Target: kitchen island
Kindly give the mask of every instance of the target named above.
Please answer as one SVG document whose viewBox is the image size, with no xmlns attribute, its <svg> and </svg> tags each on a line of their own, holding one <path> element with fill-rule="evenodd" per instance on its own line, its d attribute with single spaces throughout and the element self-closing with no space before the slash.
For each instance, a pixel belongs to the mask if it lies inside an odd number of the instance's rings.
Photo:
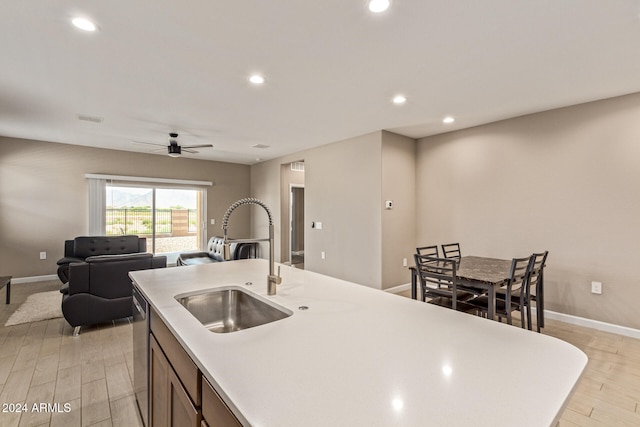
<svg viewBox="0 0 640 427">
<path fill-rule="evenodd" d="M 254 259 L 130 273 L 136 287 L 240 423 L 255 426 L 469 426 L 554 426 L 587 362 L 586 354 L 573 346 L 555 338 L 314 273 L 282 266 L 282 284 L 277 286 L 277 296 L 267 296 L 266 281 L 268 262 Z M 214 333 L 207 329 L 174 298 L 197 291 L 233 285 L 293 313 L 289 317 L 256 327 L 229 333 Z"/>
</svg>

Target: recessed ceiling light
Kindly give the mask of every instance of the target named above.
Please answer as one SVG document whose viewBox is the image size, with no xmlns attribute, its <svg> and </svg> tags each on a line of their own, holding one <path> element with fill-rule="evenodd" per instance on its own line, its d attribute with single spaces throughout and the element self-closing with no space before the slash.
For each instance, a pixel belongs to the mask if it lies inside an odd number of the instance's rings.
<svg viewBox="0 0 640 427">
<path fill-rule="evenodd" d="M 443 123 L 448 124 L 452 123 L 456 120 L 453 117 L 449 116 L 448 116 L 443 119 Z"/>
<path fill-rule="evenodd" d="M 374 13 L 379 13 L 383 12 L 389 8 L 391 0 L 370 0 L 368 6 L 370 11 Z"/>
<path fill-rule="evenodd" d="M 265 78 L 261 75 L 258 74 L 254 74 L 249 77 L 249 80 L 252 84 L 259 85 L 263 84 L 265 82 Z"/>
<path fill-rule="evenodd" d="M 407 100 L 405 96 L 401 95 L 396 95 L 392 100 L 393 103 L 396 104 L 402 104 L 406 103 Z"/>
<path fill-rule="evenodd" d="M 74 26 L 85 31 L 92 32 L 97 30 L 97 28 L 96 24 L 89 20 L 85 18 L 79 17 L 77 17 L 71 20 Z"/>
</svg>

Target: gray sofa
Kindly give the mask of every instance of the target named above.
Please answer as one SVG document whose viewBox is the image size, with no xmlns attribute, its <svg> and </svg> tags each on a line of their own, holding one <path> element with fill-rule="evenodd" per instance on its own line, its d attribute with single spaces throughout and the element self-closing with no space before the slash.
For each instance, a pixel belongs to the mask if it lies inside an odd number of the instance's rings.
<svg viewBox="0 0 640 427">
<path fill-rule="evenodd" d="M 69 276 L 68 284 L 63 288 L 62 309 L 63 314 L 68 323 L 75 328 L 74 336 L 78 334 L 81 326 L 104 323 L 117 319 L 132 316 L 132 281 L 127 274 L 132 271 L 166 267 L 166 256 L 154 256 L 149 253 L 138 253 L 136 254 L 104 255 L 88 257 L 84 262 L 71 263 L 68 270 Z"/>
<path fill-rule="evenodd" d="M 138 253 L 143 253 L 147 251 L 146 239 L 133 235 L 120 235 L 116 236 L 85 236 L 77 237 L 72 240 L 66 240 L 64 246 L 64 257 L 57 261 L 58 268 L 57 273 L 62 283 L 67 283 L 69 279 L 69 265 L 74 262 L 83 262 L 89 257 L 103 255 L 114 255 Z"/>
<path fill-rule="evenodd" d="M 177 265 L 182 266 L 212 263 L 224 261 L 223 250 L 224 238 L 219 236 L 213 236 L 208 242 L 206 251 L 182 253 L 177 259 Z M 245 259 L 257 257 L 258 245 L 256 242 L 245 242 L 241 243 L 230 243 L 231 260 Z"/>
</svg>

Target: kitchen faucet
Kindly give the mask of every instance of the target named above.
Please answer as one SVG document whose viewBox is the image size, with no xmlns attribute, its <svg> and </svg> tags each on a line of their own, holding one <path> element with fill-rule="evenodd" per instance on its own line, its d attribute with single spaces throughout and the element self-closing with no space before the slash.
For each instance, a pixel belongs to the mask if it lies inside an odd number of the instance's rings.
<svg viewBox="0 0 640 427">
<path fill-rule="evenodd" d="M 230 206 L 224 215 L 222 227 L 224 233 L 223 256 L 226 262 L 231 259 L 230 252 L 230 243 L 227 234 L 228 221 L 231 214 L 236 208 L 242 205 L 253 204 L 260 206 L 265 210 L 268 216 L 269 222 L 269 274 L 267 278 L 267 285 L 268 295 L 276 295 L 276 284 L 280 284 L 283 280 L 280 276 L 280 267 L 278 267 L 278 275 L 274 274 L 274 229 L 271 212 L 264 202 L 255 198 L 244 198 L 237 201 Z M 256 241 L 249 239 L 239 239 L 234 242 L 252 241 Z"/>
</svg>

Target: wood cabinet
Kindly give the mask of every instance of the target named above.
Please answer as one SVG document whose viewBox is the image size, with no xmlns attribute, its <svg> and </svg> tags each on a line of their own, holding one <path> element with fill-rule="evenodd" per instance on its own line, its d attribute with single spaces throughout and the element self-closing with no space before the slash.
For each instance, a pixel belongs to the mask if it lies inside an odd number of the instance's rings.
<svg viewBox="0 0 640 427">
<path fill-rule="evenodd" d="M 239 427 L 242 425 L 239 421 L 222 400 L 218 394 L 204 377 L 202 383 L 202 409 L 203 417 L 209 427 Z"/>
<path fill-rule="evenodd" d="M 199 427 L 202 419 L 202 413 L 193 403 L 159 344 L 152 334 L 150 338 L 150 413 L 150 425 L 154 427 Z"/>
<path fill-rule="evenodd" d="M 242 425 L 209 383 L 202 375 L 200 371 L 180 344 L 155 311 L 150 309 L 150 364 L 149 368 L 150 382 L 149 398 L 150 404 L 150 426 L 155 427 L 238 427 Z"/>
</svg>

